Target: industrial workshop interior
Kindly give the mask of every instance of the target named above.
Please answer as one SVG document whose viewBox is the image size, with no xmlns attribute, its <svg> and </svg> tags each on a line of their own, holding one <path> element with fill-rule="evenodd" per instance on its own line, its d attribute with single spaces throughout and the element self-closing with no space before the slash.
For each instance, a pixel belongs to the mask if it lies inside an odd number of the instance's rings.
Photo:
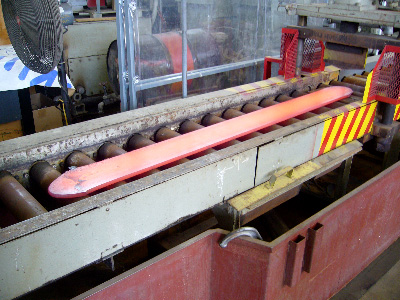
<svg viewBox="0 0 400 300">
<path fill-rule="evenodd" d="M 87 299 L 184 300 L 189 299 L 264 300 L 377 300 L 400 299 L 400 7 L 399 0 L 51 0 L 1 0 L 0 19 L 0 299 Z"/>
</svg>

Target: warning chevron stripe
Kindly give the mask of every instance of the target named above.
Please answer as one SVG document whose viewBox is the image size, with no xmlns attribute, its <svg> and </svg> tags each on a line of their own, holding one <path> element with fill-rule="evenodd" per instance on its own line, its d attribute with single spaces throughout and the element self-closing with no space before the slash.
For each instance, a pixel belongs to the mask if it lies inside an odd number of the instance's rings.
<svg viewBox="0 0 400 300">
<path fill-rule="evenodd" d="M 400 117 L 400 111 L 399 107 L 400 109 L 400 104 L 396 105 L 396 107 L 394 116 L 394 120 L 397 121 Z"/>
<path fill-rule="evenodd" d="M 333 149 L 363 136 L 371 131 L 376 112 L 377 102 L 375 101 L 357 107 L 351 108 L 351 105 L 341 109 L 342 112 L 335 116 L 324 121 L 324 126 L 321 141 L 319 152 L 319 156 Z"/>
</svg>

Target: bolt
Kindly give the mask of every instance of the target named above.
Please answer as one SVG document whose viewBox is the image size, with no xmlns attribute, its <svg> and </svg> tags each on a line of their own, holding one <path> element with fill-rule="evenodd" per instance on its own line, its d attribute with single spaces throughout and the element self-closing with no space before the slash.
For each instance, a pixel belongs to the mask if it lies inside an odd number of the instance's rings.
<svg viewBox="0 0 400 300">
<path fill-rule="evenodd" d="M 24 173 L 23 176 L 23 178 L 28 179 L 29 178 L 29 174 L 28 173 Z"/>
</svg>

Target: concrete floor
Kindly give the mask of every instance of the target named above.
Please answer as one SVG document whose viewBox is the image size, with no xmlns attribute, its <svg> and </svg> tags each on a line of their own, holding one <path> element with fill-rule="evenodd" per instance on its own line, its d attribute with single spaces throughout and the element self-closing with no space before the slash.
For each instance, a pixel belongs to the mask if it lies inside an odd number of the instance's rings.
<svg viewBox="0 0 400 300">
<path fill-rule="evenodd" d="M 374 261 L 362 272 L 337 294 L 330 300 L 400 300 L 400 238 L 394 243 Z"/>
</svg>

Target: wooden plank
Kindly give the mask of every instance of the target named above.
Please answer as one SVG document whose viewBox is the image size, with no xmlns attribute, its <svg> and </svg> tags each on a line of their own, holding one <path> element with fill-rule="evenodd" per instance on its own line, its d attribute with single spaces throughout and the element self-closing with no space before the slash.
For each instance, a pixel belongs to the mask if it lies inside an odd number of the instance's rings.
<svg viewBox="0 0 400 300">
<path fill-rule="evenodd" d="M 90 22 L 103 21 L 115 21 L 116 19 L 116 17 L 103 17 L 99 18 L 79 18 L 74 20 L 78 23 Z"/>
</svg>

